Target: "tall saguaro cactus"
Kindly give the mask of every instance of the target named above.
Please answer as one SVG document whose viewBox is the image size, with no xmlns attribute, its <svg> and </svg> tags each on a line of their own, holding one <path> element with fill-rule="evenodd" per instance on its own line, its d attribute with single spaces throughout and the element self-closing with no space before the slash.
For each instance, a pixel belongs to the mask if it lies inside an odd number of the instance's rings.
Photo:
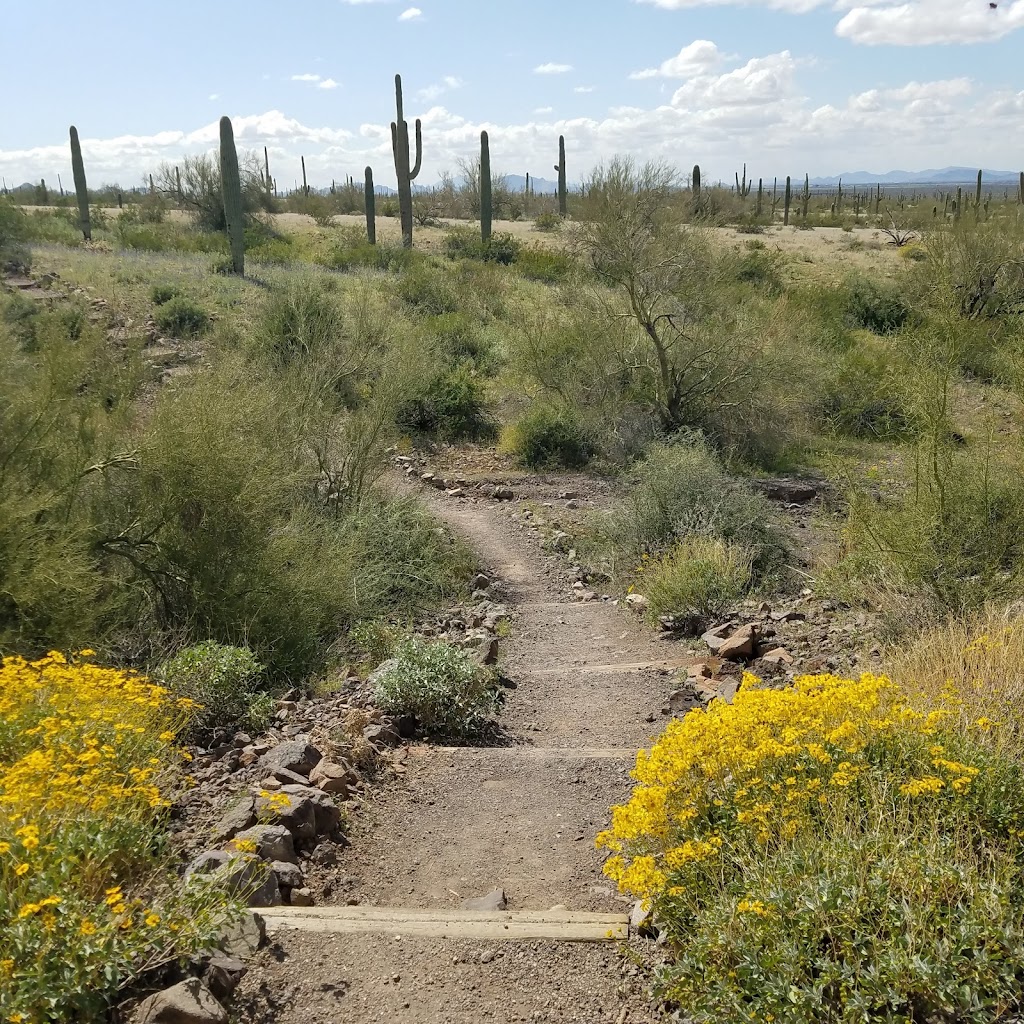
<svg viewBox="0 0 1024 1024">
<path fill-rule="evenodd" d="M 375 208 L 375 194 L 372 168 L 368 165 L 365 169 L 364 196 L 367 237 L 370 245 L 376 245 Z"/>
<path fill-rule="evenodd" d="M 245 250 L 244 227 L 244 216 L 240 173 L 231 120 L 226 115 L 220 119 L 220 164 L 221 182 L 227 232 L 231 256 L 233 272 L 244 276 L 244 256 Z"/>
<path fill-rule="evenodd" d="M 480 175 L 480 211 L 481 233 L 482 240 L 485 245 L 490 241 L 492 233 L 492 186 L 489 141 L 489 137 L 487 131 L 481 131 Z"/>
<path fill-rule="evenodd" d="M 565 141 L 564 136 L 559 136 L 559 162 L 553 167 L 558 176 L 558 201 L 559 215 L 564 218 L 567 216 L 567 175 L 565 145 Z"/>
<path fill-rule="evenodd" d="M 73 176 L 79 212 L 80 225 L 85 241 L 91 241 L 91 229 L 88 191 L 83 159 L 78 132 L 76 126 L 70 126 L 70 142 Z"/>
<path fill-rule="evenodd" d="M 701 202 L 701 189 L 702 185 L 701 170 L 699 164 L 695 164 L 692 171 L 691 182 L 693 214 L 700 212 Z"/>
<path fill-rule="evenodd" d="M 301 160 L 303 187 L 303 196 L 309 196 L 309 187 L 307 181 L 306 169 L 304 157 L 302 155 Z"/>
<path fill-rule="evenodd" d="M 750 194 L 752 187 L 752 179 L 748 184 L 746 172 L 746 165 L 744 162 L 742 181 L 738 172 L 735 172 L 736 182 L 736 190 L 738 195 L 742 198 L 747 198 Z"/>
<path fill-rule="evenodd" d="M 395 75 L 397 118 L 391 125 L 393 149 L 398 187 L 400 215 L 404 247 L 411 248 L 413 243 L 413 220 L 412 183 L 420 173 L 422 161 L 422 131 L 421 122 L 418 118 L 415 123 L 415 164 L 410 167 L 411 154 L 408 123 L 404 119 L 403 98 L 401 76 Z"/>
<path fill-rule="evenodd" d="M 787 175 L 784 205 L 784 225 L 789 226 L 791 204 L 792 196 L 791 177 Z"/>
<path fill-rule="evenodd" d="M 802 220 L 806 223 L 808 216 L 810 193 L 809 178 L 809 174 L 805 174 L 805 178 L 804 189 L 802 197 L 802 207 L 801 211 L 802 215 Z"/>
</svg>

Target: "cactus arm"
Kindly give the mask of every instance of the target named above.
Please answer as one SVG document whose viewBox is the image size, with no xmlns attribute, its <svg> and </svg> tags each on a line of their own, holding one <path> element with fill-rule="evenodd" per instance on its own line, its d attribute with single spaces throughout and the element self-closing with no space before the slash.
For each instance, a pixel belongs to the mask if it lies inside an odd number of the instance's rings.
<svg viewBox="0 0 1024 1024">
<path fill-rule="evenodd" d="M 409 174 L 410 181 L 415 180 L 419 175 L 421 169 L 422 159 L 422 127 L 420 119 L 415 120 L 415 140 L 416 158 L 415 163 Z M 406 126 L 406 135 L 408 130 Z"/>
</svg>

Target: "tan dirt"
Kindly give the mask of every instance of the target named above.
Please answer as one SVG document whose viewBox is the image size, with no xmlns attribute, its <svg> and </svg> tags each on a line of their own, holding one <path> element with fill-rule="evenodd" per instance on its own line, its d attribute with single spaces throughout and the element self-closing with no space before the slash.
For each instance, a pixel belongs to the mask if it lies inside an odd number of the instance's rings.
<svg viewBox="0 0 1024 1024">
<path fill-rule="evenodd" d="M 594 845 L 595 834 L 607 825 L 610 806 L 627 797 L 636 748 L 650 743 L 664 721 L 658 711 L 673 686 L 669 672 L 655 668 L 609 669 L 605 666 L 666 661 L 672 650 L 630 615 L 607 602 L 573 603 L 570 580 L 555 559 L 544 554 L 511 505 L 429 495 L 424 500 L 474 547 L 494 582 L 492 592 L 514 612 L 513 631 L 503 643 L 501 673 L 513 682 L 500 720 L 515 745 L 490 749 L 444 749 L 419 745 L 409 749 L 401 781 L 387 788 L 354 826 L 351 847 L 323 884 L 321 902 L 454 910 L 462 900 L 503 887 L 511 910 L 553 908 L 623 914 L 630 905 L 601 874 L 603 855 Z M 496 943 L 386 936 L 332 936 L 281 932 L 239 990 L 244 1021 L 254 1024 L 319 1024 L 379 1020 L 418 1024 L 467 1024 L 484 1020 L 638 1024 L 662 1019 L 651 1006 L 641 960 L 650 959 L 650 949 L 551 943 Z M 621 749 L 622 757 L 607 756 L 607 748 Z"/>
</svg>

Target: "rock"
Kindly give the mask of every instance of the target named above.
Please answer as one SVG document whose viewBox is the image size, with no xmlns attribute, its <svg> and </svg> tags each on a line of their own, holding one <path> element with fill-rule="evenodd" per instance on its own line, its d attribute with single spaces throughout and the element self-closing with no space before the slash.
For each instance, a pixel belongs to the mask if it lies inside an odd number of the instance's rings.
<svg viewBox="0 0 1024 1024">
<path fill-rule="evenodd" d="M 328 795 L 316 789 L 294 786 L 284 786 L 282 792 L 292 797 L 294 801 L 301 804 L 307 802 L 312 805 L 314 813 L 314 828 L 316 836 L 329 836 L 335 831 L 341 819 L 341 810 Z"/>
<path fill-rule="evenodd" d="M 368 689 L 373 690 L 376 686 L 380 678 L 388 674 L 398 666 L 398 661 L 394 658 L 390 658 L 379 664 L 375 670 L 367 677 L 366 684 Z"/>
<path fill-rule="evenodd" d="M 238 986 L 248 971 L 248 967 L 241 960 L 216 952 L 209 962 L 202 978 L 212 994 L 218 999 L 224 999 L 230 996 Z"/>
<path fill-rule="evenodd" d="M 772 665 L 791 665 L 795 662 L 793 657 L 784 647 L 778 647 L 762 655 L 760 660 Z"/>
<path fill-rule="evenodd" d="M 271 777 L 275 779 L 283 785 L 288 784 L 306 785 L 308 781 L 307 776 L 286 768 L 273 768 Z"/>
<path fill-rule="evenodd" d="M 794 480 L 787 478 L 757 480 L 754 485 L 769 499 L 791 504 L 805 504 L 814 500 L 817 496 L 818 492 L 816 487 L 806 482 Z"/>
<path fill-rule="evenodd" d="M 709 630 L 704 633 L 701 638 L 711 650 L 717 653 L 725 642 L 733 627 L 731 623 L 726 623 Z"/>
<path fill-rule="evenodd" d="M 266 942 L 266 928 L 264 920 L 260 915 L 249 911 L 222 928 L 217 944 L 219 949 L 231 958 L 244 959 L 253 956 Z"/>
<path fill-rule="evenodd" d="M 732 704 L 740 685 L 739 680 L 729 677 L 717 683 L 718 696 L 728 704 Z"/>
<path fill-rule="evenodd" d="M 498 661 L 499 649 L 499 642 L 497 637 L 490 636 L 484 642 L 478 645 L 474 653 L 474 660 L 480 665 L 484 667 L 494 666 Z"/>
<path fill-rule="evenodd" d="M 778 622 L 785 622 L 806 621 L 807 615 L 803 612 L 792 610 L 786 611 L 774 612 L 770 615 L 772 620 Z"/>
<path fill-rule="evenodd" d="M 324 792 L 339 795 L 343 799 L 347 796 L 352 780 L 352 773 L 351 768 L 333 762 L 321 761 L 314 769 L 310 776 L 309 782 Z"/>
<path fill-rule="evenodd" d="M 662 709 L 662 714 L 668 716 L 684 715 L 701 703 L 696 690 L 690 687 L 675 690 L 670 695 L 666 704 Z"/>
<path fill-rule="evenodd" d="M 134 1019 L 136 1024 L 228 1024 L 228 1013 L 210 991 L 198 978 L 191 978 L 148 998 L 136 1008 Z"/>
<path fill-rule="evenodd" d="M 511 488 L 503 486 L 496 486 L 492 492 L 492 496 L 499 501 L 509 501 L 514 500 L 515 495 Z"/>
<path fill-rule="evenodd" d="M 246 830 L 235 837 L 236 841 L 246 841 L 254 843 L 256 855 L 267 862 L 280 861 L 298 863 L 291 832 L 283 825 L 262 824 Z"/>
<path fill-rule="evenodd" d="M 312 769 L 322 758 L 321 752 L 306 741 L 295 739 L 278 744 L 261 757 L 261 766 L 267 769 L 271 774 L 277 769 L 282 769 L 296 773 L 304 777 L 308 777 Z"/>
<path fill-rule="evenodd" d="M 649 602 L 646 597 L 638 594 L 628 594 L 625 599 L 625 603 L 630 607 L 639 612 L 645 612 L 649 606 Z"/>
<path fill-rule="evenodd" d="M 366 726 L 363 730 L 363 738 L 370 742 L 379 746 L 391 747 L 396 746 L 401 742 L 401 738 L 396 730 L 389 725 L 381 724 L 373 724 Z"/>
<path fill-rule="evenodd" d="M 281 897 L 276 877 L 265 862 L 253 855 L 220 851 L 208 851 L 194 859 L 185 872 L 186 882 L 194 878 L 202 878 L 234 895 L 246 899 L 249 907 L 263 907 L 280 905 Z"/>
<path fill-rule="evenodd" d="M 307 789 L 305 787 L 284 785 L 280 792 L 288 797 L 287 803 L 277 799 L 277 794 L 272 798 L 257 798 L 257 812 L 260 818 L 286 828 L 296 840 L 314 840 L 317 833 L 315 822 L 315 809 L 312 801 L 303 794 L 288 791 Z M 308 790 L 312 793 L 320 793 L 316 790 Z"/>
<path fill-rule="evenodd" d="M 629 921 L 630 929 L 640 935 L 651 936 L 655 934 L 656 930 L 653 923 L 653 907 L 648 901 L 637 901 L 631 911 Z"/>
<path fill-rule="evenodd" d="M 273 861 L 270 866 L 276 877 L 281 888 L 289 890 L 303 887 L 304 879 L 302 871 L 296 864 L 283 861 Z"/>
<path fill-rule="evenodd" d="M 311 891 L 307 888 L 300 888 L 291 890 L 290 897 L 291 906 L 304 907 L 310 907 L 314 905 L 314 899 Z"/>
<path fill-rule="evenodd" d="M 240 832 L 251 827 L 256 822 L 255 801 L 251 795 L 246 794 L 241 796 L 231 803 L 225 811 L 213 832 L 213 839 L 217 842 L 222 842 L 232 839 Z"/>
<path fill-rule="evenodd" d="M 472 582 L 472 590 L 486 591 L 491 585 L 489 577 L 482 573 L 475 576 Z"/>
<path fill-rule="evenodd" d="M 504 890 L 498 889 L 482 897 L 464 899 L 460 906 L 461 910 L 481 912 L 487 912 L 504 911 L 507 907 L 507 902 Z"/>
<path fill-rule="evenodd" d="M 723 659 L 732 660 L 745 660 L 753 657 L 756 649 L 757 631 L 753 625 L 745 625 L 739 629 L 719 646 L 716 653 Z"/>
<path fill-rule="evenodd" d="M 463 488 L 459 487 L 446 489 L 445 494 L 450 497 L 456 497 L 460 498 L 465 496 L 465 492 Z"/>
<path fill-rule="evenodd" d="M 689 679 L 709 679 L 713 677 L 714 673 L 713 669 L 707 663 L 698 663 L 689 666 L 687 671 Z"/>
</svg>

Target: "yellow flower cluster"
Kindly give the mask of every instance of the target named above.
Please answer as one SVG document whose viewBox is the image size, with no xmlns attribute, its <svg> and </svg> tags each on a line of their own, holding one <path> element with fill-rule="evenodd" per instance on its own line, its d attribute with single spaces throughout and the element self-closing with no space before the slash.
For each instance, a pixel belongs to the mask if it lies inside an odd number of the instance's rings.
<svg viewBox="0 0 1024 1024">
<path fill-rule="evenodd" d="M 816 825 L 824 814 L 856 798 L 858 785 L 890 786 L 894 798 L 910 800 L 967 794 L 980 769 L 947 756 L 935 739 L 951 712 L 916 710 L 897 686 L 884 677 L 867 674 L 855 680 L 826 675 L 800 677 L 791 689 L 761 689 L 756 678 L 748 675 L 731 705 L 720 701 L 670 723 L 652 750 L 639 753 L 634 775 L 637 784 L 627 804 L 613 808 L 611 827 L 598 836 L 598 846 L 611 852 L 603 870 L 624 891 L 649 900 L 674 891 L 693 870 L 710 869 L 722 855 L 723 841 L 765 845 L 790 839 Z M 760 913 L 753 903 L 747 910 Z"/>
</svg>

